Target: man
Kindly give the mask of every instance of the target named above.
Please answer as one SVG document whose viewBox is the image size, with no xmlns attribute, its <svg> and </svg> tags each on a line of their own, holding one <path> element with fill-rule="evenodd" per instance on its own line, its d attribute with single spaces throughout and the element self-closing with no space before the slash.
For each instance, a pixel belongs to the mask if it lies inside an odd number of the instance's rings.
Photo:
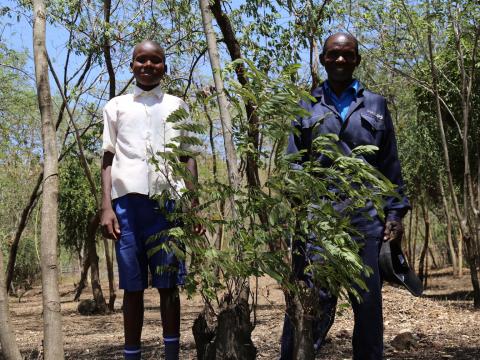
<svg viewBox="0 0 480 360">
<path fill-rule="evenodd" d="M 315 101 L 301 104 L 310 112 L 311 116 L 297 121 L 296 126 L 301 136 L 291 134 L 287 152 L 292 153 L 307 149 L 316 134 L 335 133 L 339 138 L 339 146 L 347 153 L 356 147 L 362 145 L 374 145 L 379 148 L 375 155 L 366 157 L 365 160 L 377 169 L 397 186 L 398 197 L 389 197 L 385 199 L 385 223 L 381 220 L 370 201 L 364 210 L 369 216 L 359 213 L 351 218 L 351 224 L 364 236 L 356 238 L 363 246 L 360 254 L 364 263 L 374 271 L 369 277 L 364 279 L 369 291 L 359 290 L 362 298 L 361 302 L 352 299 L 355 323 L 352 342 L 353 346 L 353 359 L 358 360 L 378 360 L 383 358 L 383 328 L 381 286 L 378 259 L 379 252 L 382 241 L 400 242 L 403 234 L 402 219 L 410 207 L 407 199 L 403 193 L 403 186 L 393 125 L 384 97 L 368 91 L 353 77 L 353 73 L 360 63 L 361 57 L 358 51 L 358 42 L 351 34 L 337 33 L 328 37 L 324 45 L 320 60 L 328 75 L 328 80 L 312 92 Z M 333 322 L 337 299 L 319 288 L 322 317 L 316 320 L 313 331 L 315 347 L 319 348 Z M 293 328 L 286 316 L 282 341 L 282 360 L 292 359 L 293 347 Z M 317 159 L 322 165 L 324 158 L 321 154 Z M 317 124 L 313 119 L 323 119 L 322 124 Z M 313 154 L 305 154 L 307 158 Z"/>
</svg>

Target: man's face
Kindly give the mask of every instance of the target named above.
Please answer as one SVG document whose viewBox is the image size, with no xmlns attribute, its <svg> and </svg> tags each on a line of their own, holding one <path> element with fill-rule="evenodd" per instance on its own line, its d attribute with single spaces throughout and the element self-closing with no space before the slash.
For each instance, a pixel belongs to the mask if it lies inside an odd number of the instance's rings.
<svg viewBox="0 0 480 360">
<path fill-rule="evenodd" d="M 165 73 L 166 67 L 164 60 L 164 55 L 161 49 L 154 44 L 147 42 L 138 45 L 134 50 L 132 63 L 130 64 L 134 77 L 135 77 L 137 86 L 145 90 L 151 89 L 159 84 Z"/>
<path fill-rule="evenodd" d="M 342 34 L 332 36 L 328 41 L 323 52 L 319 59 L 327 72 L 329 81 L 334 82 L 347 82 L 353 79 L 353 72 L 360 62 L 360 57 L 357 53 L 354 41 L 350 38 Z"/>
</svg>

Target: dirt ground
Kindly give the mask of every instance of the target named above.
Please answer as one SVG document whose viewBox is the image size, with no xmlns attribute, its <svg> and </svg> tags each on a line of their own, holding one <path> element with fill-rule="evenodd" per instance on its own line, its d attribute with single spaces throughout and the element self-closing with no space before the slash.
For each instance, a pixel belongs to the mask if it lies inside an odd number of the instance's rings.
<svg viewBox="0 0 480 360">
<path fill-rule="evenodd" d="M 453 359 L 457 360 L 470 359 L 480 359 L 480 310 L 474 312 L 469 275 L 464 275 L 461 279 L 452 277 L 451 270 L 445 269 L 434 272 L 429 281 L 429 287 L 422 298 L 414 298 L 405 290 L 386 285 L 383 290 L 385 335 L 385 359 Z M 73 281 L 64 279 L 61 289 L 65 351 L 67 359 L 122 359 L 123 327 L 122 329 L 121 300 L 122 294 L 119 290 L 115 314 L 104 316 L 82 316 L 76 311 L 78 303 L 73 301 Z M 284 307 L 283 294 L 271 279 L 265 278 L 260 281 L 259 305 L 257 311 L 257 322 L 253 335 L 253 340 L 258 352 L 258 359 L 278 359 L 280 338 L 282 327 Z M 41 359 L 42 328 L 41 291 L 38 287 L 26 293 L 19 302 L 17 298 L 11 298 L 11 312 L 17 340 L 26 359 Z M 351 359 L 351 336 L 353 327 L 352 312 L 348 306 L 341 311 L 337 312 L 336 322 L 330 332 L 325 346 L 317 357 L 319 359 Z M 145 318 L 143 336 L 143 359 L 161 359 L 163 352 L 157 293 L 151 289 L 146 291 Z M 182 293 L 181 352 L 180 359 L 196 359 L 195 349 L 191 328 L 193 322 L 201 308 L 200 298 L 187 299 Z M 390 344 L 394 337 L 403 331 L 411 331 L 417 344 L 407 350 L 397 351 Z M 82 299 L 89 298 L 90 294 L 84 293 Z"/>
</svg>

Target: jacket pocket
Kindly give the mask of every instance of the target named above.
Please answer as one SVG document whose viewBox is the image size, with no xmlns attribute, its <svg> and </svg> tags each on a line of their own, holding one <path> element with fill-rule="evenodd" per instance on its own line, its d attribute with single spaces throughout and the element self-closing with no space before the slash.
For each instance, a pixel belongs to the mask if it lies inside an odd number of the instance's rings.
<svg viewBox="0 0 480 360">
<path fill-rule="evenodd" d="M 368 129 L 373 133 L 385 130 L 385 124 L 383 119 L 380 115 L 376 115 L 368 113 L 363 113 L 365 114 L 361 114 L 361 118 L 362 126 L 363 126 Z"/>
</svg>

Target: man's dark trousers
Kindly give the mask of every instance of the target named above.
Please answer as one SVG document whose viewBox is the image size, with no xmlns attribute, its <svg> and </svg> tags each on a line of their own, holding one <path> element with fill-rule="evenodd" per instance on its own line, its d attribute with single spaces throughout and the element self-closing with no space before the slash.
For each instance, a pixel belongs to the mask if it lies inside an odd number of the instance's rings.
<svg viewBox="0 0 480 360">
<path fill-rule="evenodd" d="M 360 254 L 365 265 L 369 266 L 373 272 L 369 277 L 365 277 L 364 280 L 369 290 L 367 291 L 357 288 L 364 301 L 359 302 L 354 299 L 351 299 L 355 322 L 352 340 L 354 360 L 381 360 L 383 357 L 383 327 L 382 304 L 381 289 L 382 283 L 379 270 L 378 259 L 382 239 L 383 231 L 379 231 L 383 227 L 377 226 L 376 234 L 370 234 L 366 235 L 365 239 L 355 239 L 364 244 Z M 333 322 L 334 315 L 337 299 L 326 292 L 319 289 L 321 311 L 324 315 L 315 321 L 313 332 L 316 350 L 321 346 L 325 336 Z M 293 331 L 292 324 L 286 314 L 284 322 L 284 327 L 281 344 L 281 356 L 280 360 L 289 360 L 293 359 Z"/>
</svg>

